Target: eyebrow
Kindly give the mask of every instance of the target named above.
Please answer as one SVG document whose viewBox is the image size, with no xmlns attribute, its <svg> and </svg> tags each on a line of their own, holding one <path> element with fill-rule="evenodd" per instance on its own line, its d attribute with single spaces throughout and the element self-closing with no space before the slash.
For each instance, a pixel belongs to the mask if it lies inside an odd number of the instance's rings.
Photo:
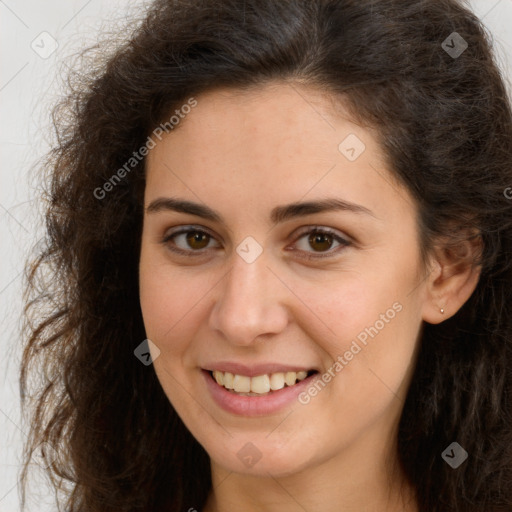
<svg viewBox="0 0 512 512">
<path fill-rule="evenodd" d="M 317 213 L 336 211 L 346 211 L 361 214 L 369 215 L 376 218 L 373 212 L 364 206 L 346 201 L 338 198 L 328 198 L 322 200 L 292 203 L 273 208 L 270 215 L 270 221 L 273 223 L 281 223 L 288 220 Z M 174 211 L 194 215 L 209 220 L 220 223 L 224 223 L 224 219 L 220 214 L 209 207 L 199 203 L 167 197 L 159 197 L 151 202 L 146 209 L 147 214 L 165 211 Z"/>
</svg>

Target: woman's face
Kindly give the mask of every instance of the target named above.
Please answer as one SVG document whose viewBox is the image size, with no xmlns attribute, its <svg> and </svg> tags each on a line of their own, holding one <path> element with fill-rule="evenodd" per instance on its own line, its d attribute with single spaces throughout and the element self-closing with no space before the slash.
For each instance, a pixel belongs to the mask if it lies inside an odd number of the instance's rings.
<svg viewBox="0 0 512 512">
<path fill-rule="evenodd" d="M 140 299 L 147 336 L 157 348 L 153 366 L 165 393 L 185 424 L 219 467 L 241 473 L 284 476 L 356 453 L 360 459 L 391 450 L 412 371 L 426 297 L 420 257 L 415 205 L 407 192 L 396 184 L 388 170 L 374 133 L 350 121 L 328 98 L 304 86 L 278 83 L 250 91 L 220 90 L 196 97 L 197 104 L 173 130 L 160 138 L 147 157 L 147 178 L 140 269 Z M 213 380 L 212 370 L 218 379 L 231 390 Z"/>
</svg>

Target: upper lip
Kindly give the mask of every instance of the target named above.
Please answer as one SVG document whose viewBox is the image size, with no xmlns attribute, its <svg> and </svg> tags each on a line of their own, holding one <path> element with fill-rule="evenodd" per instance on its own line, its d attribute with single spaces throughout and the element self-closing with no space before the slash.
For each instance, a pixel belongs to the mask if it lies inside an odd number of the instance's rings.
<svg viewBox="0 0 512 512">
<path fill-rule="evenodd" d="M 251 377 L 267 374 L 306 371 L 317 370 L 311 366 L 295 365 L 286 365 L 279 363 L 267 363 L 255 364 L 250 366 L 243 364 L 234 362 L 223 361 L 204 366 L 203 369 L 210 371 L 219 371 Z"/>
</svg>

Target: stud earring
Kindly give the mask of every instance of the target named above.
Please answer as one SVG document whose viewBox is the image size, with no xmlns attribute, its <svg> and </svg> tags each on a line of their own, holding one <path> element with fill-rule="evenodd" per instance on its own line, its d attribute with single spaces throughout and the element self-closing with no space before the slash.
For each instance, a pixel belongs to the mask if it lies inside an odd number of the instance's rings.
<svg viewBox="0 0 512 512">
<path fill-rule="evenodd" d="M 444 314 L 444 310 L 442 307 L 440 310 L 441 314 Z"/>
</svg>

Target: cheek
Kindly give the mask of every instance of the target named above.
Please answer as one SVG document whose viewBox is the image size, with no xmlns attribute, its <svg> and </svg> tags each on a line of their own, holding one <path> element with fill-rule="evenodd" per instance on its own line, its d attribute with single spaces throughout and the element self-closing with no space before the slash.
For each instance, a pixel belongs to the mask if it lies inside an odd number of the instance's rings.
<svg viewBox="0 0 512 512">
<path fill-rule="evenodd" d="M 361 334 L 360 339 L 364 342 L 365 330 L 377 322 L 381 331 L 383 326 L 380 319 L 382 314 L 391 324 L 399 314 L 396 310 L 401 308 L 397 303 L 400 296 L 399 291 L 393 292 L 391 283 L 384 283 L 380 286 L 376 286 L 376 279 L 371 275 L 353 272 L 353 273 L 340 273 L 338 279 L 331 279 L 325 283 L 311 282 L 306 286 L 295 285 L 294 292 L 307 307 L 302 315 L 295 315 L 294 320 L 301 322 L 300 326 L 304 331 L 310 333 L 332 356 L 342 353 L 349 348 L 350 342 Z"/>
<path fill-rule="evenodd" d="M 147 338 L 154 342 L 160 350 L 160 356 L 154 360 L 153 368 L 164 391 L 173 406 L 181 410 L 190 401 L 190 395 L 186 390 L 186 371 L 189 366 L 186 362 L 190 348 L 190 341 L 195 339 L 195 332 L 201 321 L 196 315 L 200 314 L 201 300 L 209 288 L 194 286 L 195 280 L 185 273 L 170 268 L 168 263 L 163 263 L 146 259 L 142 253 L 139 271 L 140 304 Z"/>
<path fill-rule="evenodd" d="M 176 334 L 191 324 L 190 320 L 194 314 L 194 309 L 208 290 L 207 285 L 198 287 L 198 281 L 193 279 L 185 272 L 181 272 L 170 268 L 169 264 L 152 260 L 150 256 L 146 257 L 142 252 L 139 273 L 140 303 L 147 337 L 155 342 L 161 350 L 178 349 L 178 346 L 171 346 L 165 341 L 171 338 L 178 339 Z"/>
<path fill-rule="evenodd" d="M 302 318 L 300 326 L 323 351 L 326 356 L 326 367 L 334 376 L 324 374 L 332 385 L 327 393 L 335 393 L 341 401 L 351 405 L 354 413 L 364 404 L 372 404 L 379 409 L 379 403 L 393 397 L 393 393 L 399 393 L 402 385 L 406 383 L 414 357 L 421 320 L 419 308 L 414 295 L 409 293 L 415 270 L 409 263 L 409 267 L 388 266 L 386 273 L 381 272 L 340 274 L 340 279 L 320 286 L 312 282 L 308 287 L 296 288 L 297 294 L 307 298 L 307 304 L 313 313 Z"/>
<path fill-rule="evenodd" d="M 391 300 L 392 295 L 383 294 L 380 299 L 368 288 L 362 287 L 357 294 L 355 288 L 345 296 L 338 296 L 334 305 L 324 300 L 323 309 L 325 314 L 322 318 L 336 334 L 314 340 L 328 356 L 324 372 L 319 378 L 324 380 L 324 385 L 311 386 L 307 392 L 308 396 L 302 396 L 301 404 L 308 402 L 311 410 L 324 411 L 328 414 L 330 427 L 326 426 L 327 431 L 337 439 L 332 442 L 341 446 L 346 442 L 346 438 L 337 438 L 340 432 L 350 436 L 383 418 L 390 418 L 398 415 L 403 405 L 412 372 L 418 327 L 411 305 Z"/>
</svg>

